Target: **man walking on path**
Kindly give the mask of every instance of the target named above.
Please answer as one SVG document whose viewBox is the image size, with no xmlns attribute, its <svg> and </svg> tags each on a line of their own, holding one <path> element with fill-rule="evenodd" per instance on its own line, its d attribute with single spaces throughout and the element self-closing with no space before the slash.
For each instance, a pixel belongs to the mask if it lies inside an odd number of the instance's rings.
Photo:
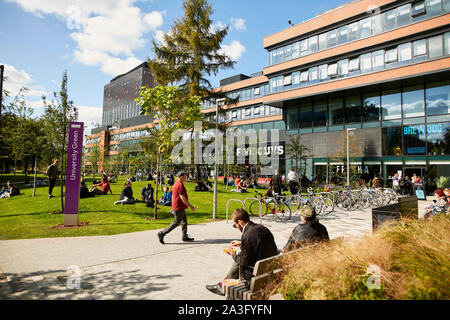
<svg viewBox="0 0 450 320">
<path fill-rule="evenodd" d="M 172 186 L 172 212 L 174 215 L 174 220 L 172 224 L 158 233 L 158 237 L 161 244 L 165 244 L 163 239 L 165 235 L 169 233 L 179 225 L 181 224 L 182 228 L 182 240 L 186 242 L 195 240 L 193 238 L 189 238 L 187 234 L 187 219 L 185 211 L 188 207 L 194 212 L 194 207 L 189 203 L 188 198 L 187 192 L 183 183 L 187 178 L 187 174 L 184 172 L 179 172 L 177 175 L 178 179 L 176 183 Z"/>
<path fill-rule="evenodd" d="M 59 160 L 57 159 L 52 162 L 54 163 L 47 167 L 46 174 L 49 178 L 49 196 L 48 198 L 50 199 L 54 197 L 52 194 L 53 189 L 56 183 L 57 178 L 59 174 L 60 173 L 58 168 Z"/>
<path fill-rule="evenodd" d="M 287 178 L 289 182 L 289 189 L 292 195 L 293 194 L 297 194 L 298 190 L 299 179 L 296 173 L 293 168 L 291 168 L 287 177 Z"/>
</svg>

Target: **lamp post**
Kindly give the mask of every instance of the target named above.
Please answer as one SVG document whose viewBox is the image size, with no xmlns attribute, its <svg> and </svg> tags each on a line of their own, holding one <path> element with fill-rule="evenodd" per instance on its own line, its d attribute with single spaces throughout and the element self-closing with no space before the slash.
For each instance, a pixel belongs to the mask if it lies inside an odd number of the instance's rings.
<svg viewBox="0 0 450 320">
<path fill-rule="evenodd" d="M 3 86 L 4 70 L 4 65 L 0 65 L 0 119 L 1 117 L 2 100 L 3 96 Z"/>
<path fill-rule="evenodd" d="M 216 134 L 215 142 L 215 154 L 214 175 L 214 183 L 213 214 L 213 219 L 216 219 L 217 211 L 217 182 L 218 162 L 218 139 L 217 141 L 218 136 Z M 221 98 L 216 100 L 216 132 L 217 134 L 218 128 L 218 118 L 219 102 L 221 102 L 225 101 L 225 98 Z"/>
<path fill-rule="evenodd" d="M 347 143 L 346 141 L 347 147 L 347 186 L 351 185 L 350 184 L 350 171 L 349 154 L 349 131 L 353 131 L 357 129 L 355 128 L 347 128 L 346 131 L 346 137 Z"/>
</svg>

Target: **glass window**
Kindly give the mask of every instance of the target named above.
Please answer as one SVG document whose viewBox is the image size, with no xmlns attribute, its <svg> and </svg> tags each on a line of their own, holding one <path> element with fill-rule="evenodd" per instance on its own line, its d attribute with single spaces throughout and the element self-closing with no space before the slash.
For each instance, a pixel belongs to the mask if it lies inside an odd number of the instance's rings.
<svg viewBox="0 0 450 320">
<path fill-rule="evenodd" d="M 418 86 L 405 87 L 402 94 L 402 98 L 403 116 L 404 118 L 413 117 L 419 117 L 425 115 L 424 108 L 425 103 L 424 102 L 424 85 L 416 85 Z"/>
<path fill-rule="evenodd" d="M 325 63 L 324 65 L 320 65 L 318 69 L 319 73 L 319 77 L 320 81 L 324 81 L 327 80 L 328 74 L 327 72 L 328 68 L 328 67 Z"/>
<path fill-rule="evenodd" d="M 414 61 L 423 60 L 427 58 L 426 39 L 421 39 L 423 40 L 418 40 L 413 42 L 413 51 Z"/>
<path fill-rule="evenodd" d="M 284 76 L 278 76 L 277 79 L 277 92 L 279 92 L 283 91 L 283 84 Z"/>
<path fill-rule="evenodd" d="M 337 98 L 330 99 L 329 104 L 329 125 L 332 125 L 343 124 L 344 116 L 344 107 L 343 100 L 341 97 Z"/>
<path fill-rule="evenodd" d="M 300 72 L 293 72 L 292 75 L 292 87 L 299 87 L 300 83 Z"/>
<path fill-rule="evenodd" d="M 325 100 L 320 100 L 322 101 L 318 101 L 314 102 L 313 117 L 313 126 L 316 127 L 322 127 L 327 125 L 327 101 Z"/>
<path fill-rule="evenodd" d="M 450 154 L 450 123 L 440 123 L 436 124 L 431 124 L 427 125 L 428 154 L 433 155 L 441 155 Z"/>
<path fill-rule="evenodd" d="M 360 69 L 360 58 L 358 57 L 354 58 L 349 59 L 348 70 L 350 73 L 351 74 L 358 73 Z"/>
<path fill-rule="evenodd" d="M 284 75 L 283 84 L 284 86 L 291 85 L 292 83 L 292 79 L 291 75 L 286 75 L 285 77 Z"/>
<path fill-rule="evenodd" d="M 448 32 L 444 34 L 445 51 L 445 53 L 446 55 L 450 55 L 450 32 Z M 450 3 L 450 0 L 449 1 Z"/>
<path fill-rule="evenodd" d="M 260 94 L 260 89 L 261 88 L 258 87 L 254 88 L 254 94 L 255 96 L 259 96 Z"/>
<path fill-rule="evenodd" d="M 309 128 L 312 127 L 312 115 L 313 117 L 312 110 L 312 103 L 310 102 L 308 103 L 302 103 L 300 106 L 299 129 L 305 128 Z"/>
<path fill-rule="evenodd" d="M 245 117 L 247 118 L 251 117 L 251 108 L 246 108 L 245 111 Z"/>
<path fill-rule="evenodd" d="M 431 58 L 438 57 L 443 55 L 443 39 L 442 35 L 437 35 L 439 36 L 435 36 L 428 39 L 429 53 L 429 58 Z"/>
<path fill-rule="evenodd" d="M 292 51 L 292 45 L 287 45 L 286 47 L 285 45 L 285 50 L 284 52 L 285 56 L 284 60 L 287 61 L 291 59 Z"/>
<path fill-rule="evenodd" d="M 359 24 L 360 36 L 361 39 L 364 38 L 371 36 L 371 19 L 370 17 L 365 19 L 360 20 Z"/>
<path fill-rule="evenodd" d="M 361 62 L 361 71 L 364 72 L 370 72 L 372 67 L 372 57 L 371 53 L 367 53 L 360 56 Z"/>
<path fill-rule="evenodd" d="M 340 44 L 346 43 L 348 40 L 348 27 L 346 24 L 345 26 L 338 28 L 337 33 L 337 43 Z"/>
<path fill-rule="evenodd" d="M 444 11 L 446 12 L 450 12 L 450 0 L 444 0 L 444 5 L 443 3 L 444 7 Z"/>
<path fill-rule="evenodd" d="M 412 10 L 411 15 L 413 22 L 415 22 L 421 20 L 426 17 L 425 16 L 426 10 L 424 1 L 417 1 L 412 4 Z"/>
<path fill-rule="evenodd" d="M 396 28 L 396 18 L 397 10 L 395 9 L 385 12 L 384 15 L 385 19 L 384 20 L 384 31 L 388 31 L 393 29 Z"/>
<path fill-rule="evenodd" d="M 353 41 L 359 39 L 358 24 L 358 22 L 354 22 L 356 23 L 349 24 L 348 27 L 348 41 Z"/>
<path fill-rule="evenodd" d="M 392 49 L 387 49 L 385 52 L 385 62 L 390 64 L 394 63 L 398 61 L 397 48 L 390 48 Z"/>
<path fill-rule="evenodd" d="M 304 56 L 309 54 L 308 39 L 305 39 L 300 42 L 300 56 Z"/>
<path fill-rule="evenodd" d="M 260 106 L 256 106 L 255 108 L 254 106 L 253 113 L 254 115 L 258 115 L 259 117 L 260 111 Z"/>
<path fill-rule="evenodd" d="M 383 151 L 383 155 L 390 156 L 402 156 L 402 140 L 403 132 L 402 127 L 391 127 L 387 128 L 382 128 L 382 139 Z"/>
<path fill-rule="evenodd" d="M 378 34 L 383 32 L 382 14 L 378 14 L 373 16 L 372 17 L 372 33 L 373 35 Z"/>
<path fill-rule="evenodd" d="M 274 77 L 275 78 L 271 78 L 270 81 L 270 87 L 271 93 L 275 93 L 276 91 L 276 78 Z"/>
<path fill-rule="evenodd" d="M 419 125 L 415 126 L 403 126 L 403 140 L 405 155 L 422 155 L 426 153 L 425 125 Z"/>
<path fill-rule="evenodd" d="M 327 46 L 328 48 L 333 47 L 337 45 L 337 30 L 332 30 L 327 33 Z"/>
<path fill-rule="evenodd" d="M 362 121 L 366 122 L 371 121 L 376 121 L 380 120 L 380 111 L 381 107 L 380 100 L 380 96 L 378 92 L 374 92 L 376 93 L 367 93 L 363 95 L 362 116 Z"/>
<path fill-rule="evenodd" d="M 319 35 L 319 50 L 323 50 L 327 48 L 327 34 L 325 33 Z"/>
<path fill-rule="evenodd" d="M 441 13 L 441 0 L 426 0 L 426 12 L 428 17 L 430 17 L 438 15 Z"/>
<path fill-rule="evenodd" d="M 407 25 L 410 21 L 411 5 L 409 2 L 408 4 L 401 6 L 397 8 L 397 26 L 399 27 Z"/>
<path fill-rule="evenodd" d="M 383 90 L 381 98 L 382 112 L 382 120 L 388 120 L 401 118 L 401 98 L 400 89 L 393 89 L 391 90 Z"/>
<path fill-rule="evenodd" d="M 276 50 L 272 50 L 270 56 L 270 64 L 273 65 L 277 63 L 277 52 Z"/>
<path fill-rule="evenodd" d="M 292 59 L 296 59 L 297 58 L 301 55 L 299 55 L 300 46 L 299 42 L 295 42 L 292 46 Z"/>
<path fill-rule="evenodd" d="M 345 100 L 346 100 L 345 111 L 345 123 L 349 123 L 360 122 L 361 120 L 361 96 L 359 95 L 353 95 L 351 96 L 347 96 Z"/>
<path fill-rule="evenodd" d="M 284 48 L 280 48 L 278 49 L 277 50 L 277 54 L 276 63 L 280 63 L 283 62 Z"/>
<path fill-rule="evenodd" d="M 318 38 L 317 36 L 313 36 L 308 39 L 309 45 L 309 52 L 310 54 L 314 52 L 318 51 Z"/>
<path fill-rule="evenodd" d="M 427 84 L 426 89 L 426 112 L 427 116 L 431 115 L 444 114 L 450 113 L 449 110 L 450 110 L 449 89 L 450 91 L 449 81 L 441 81 Z"/>
<path fill-rule="evenodd" d="M 398 61 L 401 62 L 409 62 L 411 59 L 411 54 L 412 56 L 411 49 L 411 43 L 409 42 L 398 46 Z"/>
<path fill-rule="evenodd" d="M 318 69 L 317 67 L 313 67 L 309 69 L 309 82 L 313 83 L 317 82 L 318 78 Z"/>
<path fill-rule="evenodd" d="M 303 84 L 303 82 L 308 82 L 309 80 L 309 72 L 307 71 L 302 71 L 300 76 L 300 80 Z"/>
<path fill-rule="evenodd" d="M 332 63 L 334 64 L 330 64 L 329 63 L 327 72 L 329 77 L 336 77 L 337 75 L 337 63 Z"/>
<path fill-rule="evenodd" d="M 372 66 L 373 70 L 379 70 L 383 68 L 384 68 L 384 50 L 377 50 L 379 51 L 372 52 Z"/>
<path fill-rule="evenodd" d="M 341 77 L 347 76 L 349 71 L 349 59 L 344 59 L 339 61 L 338 62 L 338 75 Z"/>
</svg>

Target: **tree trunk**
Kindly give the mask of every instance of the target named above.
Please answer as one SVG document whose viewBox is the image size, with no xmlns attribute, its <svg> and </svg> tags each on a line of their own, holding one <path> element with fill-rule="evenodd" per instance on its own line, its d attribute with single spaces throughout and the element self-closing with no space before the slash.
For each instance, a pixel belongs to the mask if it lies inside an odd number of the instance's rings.
<svg viewBox="0 0 450 320">
<path fill-rule="evenodd" d="M 33 191 L 33 195 L 31 196 L 35 197 L 36 190 L 36 186 L 37 170 L 37 153 L 35 156 L 34 170 L 34 174 Z"/>
</svg>

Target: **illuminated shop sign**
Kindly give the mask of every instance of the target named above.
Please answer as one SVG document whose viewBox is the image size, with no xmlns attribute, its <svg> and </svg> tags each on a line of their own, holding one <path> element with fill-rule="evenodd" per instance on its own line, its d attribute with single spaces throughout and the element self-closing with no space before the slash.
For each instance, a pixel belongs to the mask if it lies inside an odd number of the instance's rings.
<svg viewBox="0 0 450 320">
<path fill-rule="evenodd" d="M 404 126 L 403 131 L 404 135 L 411 135 L 424 134 L 426 128 L 427 134 L 438 133 L 442 133 L 443 129 L 442 124 L 430 124 L 430 125 Z"/>
</svg>

